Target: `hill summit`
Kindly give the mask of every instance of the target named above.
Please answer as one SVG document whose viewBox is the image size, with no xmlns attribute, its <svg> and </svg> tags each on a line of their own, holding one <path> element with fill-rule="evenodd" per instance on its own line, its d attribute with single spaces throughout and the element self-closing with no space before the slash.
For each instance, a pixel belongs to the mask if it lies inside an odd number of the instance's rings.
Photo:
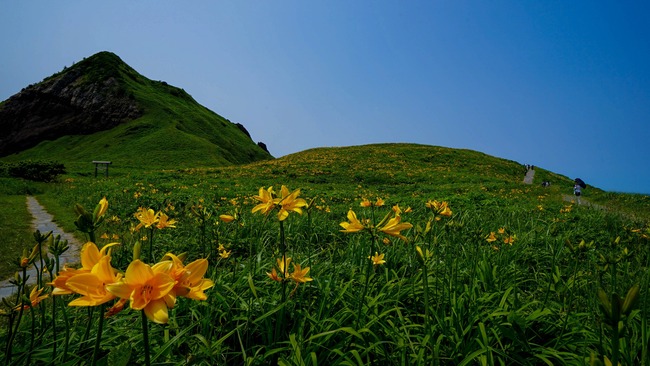
<svg viewBox="0 0 650 366">
<path fill-rule="evenodd" d="M 113 53 L 104 51 L 87 58 L 35 84 L 29 86 L 0 104 L 0 129 L 4 132 L 0 139 L 0 156 L 16 154 L 21 158 L 47 158 L 68 161 L 103 159 L 136 161 L 149 160 L 156 161 L 156 165 L 164 166 L 165 157 L 174 155 L 174 159 L 166 160 L 193 166 L 242 164 L 272 158 L 263 143 L 255 144 L 242 124 L 231 122 L 199 104 L 186 92 L 163 81 L 153 81 L 141 75 Z"/>
</svg>

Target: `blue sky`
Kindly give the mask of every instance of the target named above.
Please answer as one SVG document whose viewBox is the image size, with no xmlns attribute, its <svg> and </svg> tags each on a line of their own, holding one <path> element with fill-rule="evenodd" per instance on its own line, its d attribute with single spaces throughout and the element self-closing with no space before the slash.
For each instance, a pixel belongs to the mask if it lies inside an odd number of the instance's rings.
<svg viewBox="0 0 650 366">
<path fill-rule="evenodd" d="M 610 191 L 650 193 L 650 21 L 650 3 L 641 1 L 393 1 L 110 1 L 63 1 L 4 1 L 0 19 L 0 101 L 75 62 L 103 50 L 114 52 L 143 75 L 183 88 L 200 103 L 232 121 L 244 124 L 255 141 L 263 141 L 276 157 L 316 147 L 356 145 L 385 142 L 406 142 L 469 149 L 547 169 L 572 178 L 580 177 L 589 184 Z"/>
</svg>

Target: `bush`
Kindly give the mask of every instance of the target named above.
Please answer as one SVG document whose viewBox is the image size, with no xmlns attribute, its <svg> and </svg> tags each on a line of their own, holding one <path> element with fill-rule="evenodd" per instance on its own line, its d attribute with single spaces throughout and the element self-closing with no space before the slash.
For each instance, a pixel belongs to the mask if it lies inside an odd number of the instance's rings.
<svg viewBox="0 0 650 366">
<path fill-rule="evenodd" d="M 28 160 L 14 163 L 0 163 L 0 176 L 13 177 L 42 182 L 49 182 L 53 181 L 61 174 L 66 173 L 65 166 L 61 163 L 50 161 L 32 161 Z"/>
</svg>

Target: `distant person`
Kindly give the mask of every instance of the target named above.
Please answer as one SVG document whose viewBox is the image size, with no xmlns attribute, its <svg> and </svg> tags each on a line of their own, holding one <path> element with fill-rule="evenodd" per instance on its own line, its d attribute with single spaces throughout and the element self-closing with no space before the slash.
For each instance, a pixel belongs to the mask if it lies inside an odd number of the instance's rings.
<svg viewBox="0 0 650 366">
<path fill-rule="evenodd" d="M 574 186 L 573 191 L 574 189 L 574 195 L 575 195 L 577 199 L 577 203 L 580 204 L 580 200 L 581 192 L 582 187 L 578 184 L 576 183 Z"/>
</svg>

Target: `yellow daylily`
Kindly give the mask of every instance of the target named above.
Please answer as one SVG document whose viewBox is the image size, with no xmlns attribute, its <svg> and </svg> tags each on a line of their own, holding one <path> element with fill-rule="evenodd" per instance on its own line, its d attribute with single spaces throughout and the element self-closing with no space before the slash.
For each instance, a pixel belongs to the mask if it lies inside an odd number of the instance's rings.
<svg viewBox="0 0 650 366">
<path fill-rule="evenodd" d="M 373 266 L 382 265 L 386 263 L 386 262 L 384 259 L 385 255 L 384 253 L 380 254 L 377 253 L 379 252 L 375 252 L 375 255 L 371 257 L 370 258 L 373 263 Z"/>
<path fill-rule="evenodd" d="M 490 233 L 486 239 L 486 241 L 491 242 L 493 242 L 497 240 L 495 233 L 496 232 L 490 232 Z"/>
<path fill-rule="evenodd" d="M 148 265 L 136 258 L 128 267 L 123 278 L 120 282 L 108 285 L 107 290 L 116 296 L 121 298 L 130 300 L 130 307 L 135 310 L 143 310 L 148 319 L 154 322 L 163 324 L 168 322 L 168 308 L 164 298 L 174 287 L 176 282 L 169 274 L 162 271 L 155 271 Z"/>
<path fill-rule="evenodd" d="M 409 223 L 401 223 L 401 216 L 395 216 L 388 221 L 385 226 L 379 229 L 379 231 L 391 236 L 397 237 L 407 242 L 407 238 L 401 235 L 401 231 L 409 229 L 413 227 L 413 225 Z"/>
<path fill-rule="evenodd" d="M 307 202 L 303 199 L 298 197 L 300 194 L 300 190 L 298 189 L 291 193 L 287 187 L 283 185 L 281 188 L 281 198 L 278 202 L 281 206 L 280 210 L 278 214 L 278 218 L 281 222 L 286 219 L 291 211 L 302 215 L 302 207 L 307 207 Z"/>
<path fill-rule="evenodd" d="M 122 277 L 110 264 L 111 256 L 103 256 L 100 260 L 92 269 L 90 273 L 80 273 L 68 279 L 66 283 L 67 287 L 74 292 L 83 296 L 70 302 L 68 306 L 96 306 L 107 302 L 115 298 L 116 296 L 106 290 L 106 285 L 118 282 Z"/>
<path fill-rule="evenodd" d="M 41 295 L 44 289 L 43 288 L 39 289 L 35 286 L 31 289 L 30 296 L 30 303 L 28 304 L 22 305 L 18 305 L 13 309 L 17 311 L 21 309 L 26 310 L 37 306 L 40 302 L 48 297 L 48 295 Z"/>
<path fill-rule="evenodd" d="M 301 265 L 294 263 L 293 268 L 294 266 L 294 270 L 290 277 L 296 284 L 303 283 L 305 283 L 314 280 L 311 278 L 306 276 L 310 270 L 310 267 L 301 268 Z"/>
<path fill-rule="evenodd" d="M 96 220 L 103 216 L 106 212 L 108 208 L 108 202 L 105 196 L 100 201 L 96 209 L 95 210 L 95 220 Z"/>
<path fill-rule="evenodd" d="M 343 222 L 339 225 L 345 229 L 339 231 L 341 231 L 342 232 L 351 233 L 360 231 L 365 229 L 365 226 L 358 220 L 356 215 L 353 210 L 349 210 L 347 216 L 349 222 Z"/>
<path fill-rule="evenodd" d="M 222 222 L 229 223 L 235 220 L 235 217 L 231 215 L 225 214 L 223 214 L 219 216 L 219 218 Z"/>
<path fill-rule="evenodd" d="M 252 197 L 257 201 L 261 202 L 252 209 L 252 213 L 256 212 L 261 211 L 261 213 L 265 215 L 275 208 L 275 205 L 279 202 L 280 198 L 274 198 L 274 194 L 273 187 L 269 187 L 267 190 L 262 187 L 259 190 L 259 194 Z"/>
<path fill-rule="evenodd" d="M 176 282 L 173 289 L 169 295 L 174 295 L 174 301 L 176 296 L 180 296 L 190 298 L 196 300 L 206 300 L 207 298 L 204 292 L 215 284 L 209 279 L 203 278 L 208 268 L 208 259 L 199 259 L 185 266 L 178 257 L 171 253 L 168 253 L 164 256 L 172 259 L 172 266 L 168 272 Z M 159 264 L 165 265 L 164 261 L 153 266 L 155 272 Z M 174 303 L 167 302 L 168 307 L 173 307 Z"/>
<path fill-rule="evenodd" d="M 77 275 L 85 273 L 90 273 L 95 266 L 99 263 L 101 259 L 110 255 L 109 250 L 112 246 L 120 244 L 118 243 L 110 243 L 103 246 L 101 250 L 92 242 L 87 242 L 81 247 L 80 256 L 82 267 L 78 269 L 71 268 L 66 266 L 57 275 L 53 281 L 48 284 L 55 287 L 52 292 L 52 295 L 61 295 L 72 294 L 74 291 L 70 289 L 67 283 L 68 280 Z"/>
<path fill-rule="evenodd" d="M 428 249 L 423 250 L 421 247 L 416 245 L 416 251 L 418 256 L 417 258 L 423 265 L 433 257 L 433 253 Z"/>
<path fill-rule="evenodd" d="M 219 250 L 219 255 L 222 259 L 226 259 L 230 257 L 232 250 L 228 251 L 224 249 L 223 250 Z"/>
<path fill-rule="evenodd" d="M 285 279 L 289 277 L 288 272 L 288 267 L 291 262 L 291 257 L 287 258 L 283 256 L 284 257 L 276 259 L 276 265 L 271 272 L 266 274 L 274 281 L 281 282 Z M 276 267 L 280 272 L 281 276 L 277 274 Z"/>
<path fill-rule="evenodd" d="M 169 228 L 173 228 L 177 227 L 175 225 L 177 221 L 174 219 L 169 219 L 168 215 L 162 212 L 159 212 L 158 217 L 159 215 L 159 219 L 156 225 L 156 226 L 159 229 Z"/>
<path fill-rule="evenodd" d="M 134 215 L 140 222 L 135 229 L 136 231 L 143 227 L 148 228 L 158 223 L 159 219 L 159 214 L 156 214 L 153 209 L 140 207 Z"/>
</svg>

